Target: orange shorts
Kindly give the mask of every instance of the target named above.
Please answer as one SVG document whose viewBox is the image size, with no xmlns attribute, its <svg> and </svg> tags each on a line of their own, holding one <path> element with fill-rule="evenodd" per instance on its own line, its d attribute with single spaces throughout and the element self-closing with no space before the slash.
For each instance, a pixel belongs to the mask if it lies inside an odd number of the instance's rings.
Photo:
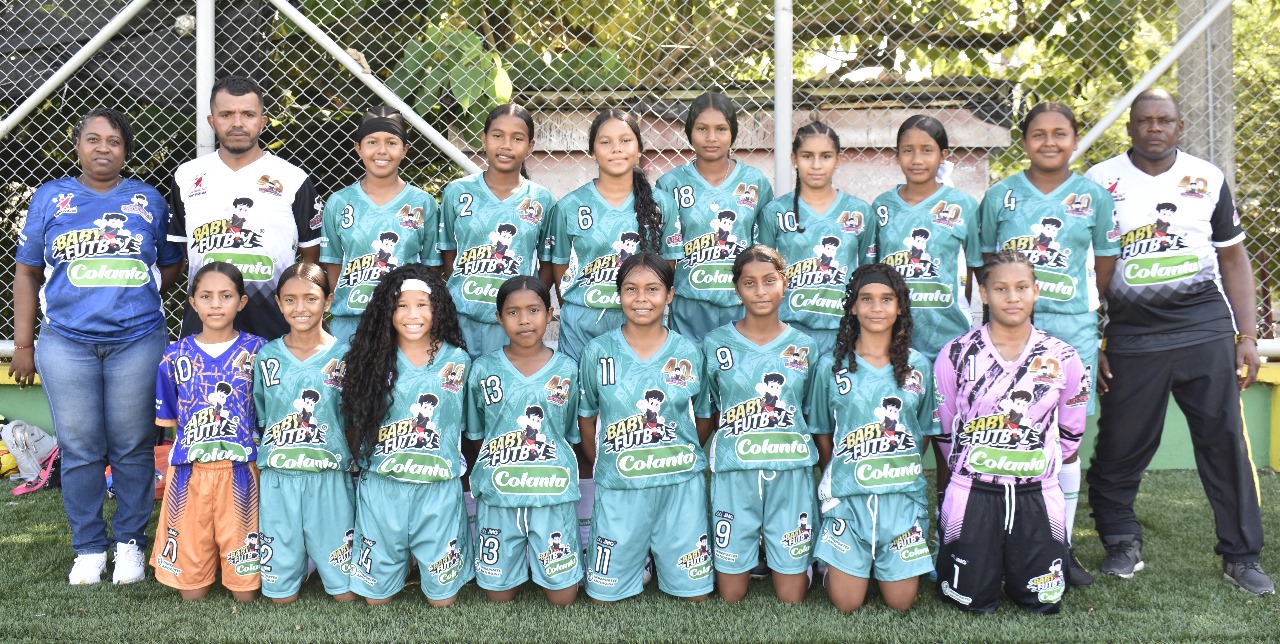
<svg viewBox="0 0 1280 644">
<path fill-rule="evenodd" d="M 221 568 L 223 585 L 231 591 L 259 590 L 258 469 L 255 463 L 219 461 L 170 466 L 151 561 L 158 582 L 180 590 L 193 590 L 211 585 L 216 579 L 217 569 Z"/>
</svg>

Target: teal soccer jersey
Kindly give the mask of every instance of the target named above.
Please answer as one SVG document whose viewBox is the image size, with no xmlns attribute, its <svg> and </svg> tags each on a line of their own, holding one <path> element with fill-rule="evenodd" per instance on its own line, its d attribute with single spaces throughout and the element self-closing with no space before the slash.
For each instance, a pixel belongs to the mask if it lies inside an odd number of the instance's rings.
<svg viewBox="0 0 1280 644">
<path fill-rule="evenodd" d="M 538 276 L 537 254 L 546 233 L 550 213 L 555 202 L 553 195 L 544 187 L 524 178 L 512 195 L 501 201 L 491 192 L 481 173 L 453 181 L 446 186 L 442 195 L 440 250 L 458 251 L 447 282 L 459 314 L 484 323 L 496 324 L 496 292 L 507 279 L 520 275 Z"/>
<path fill-rule="evenodd" d="M 736 306 L 740 303 L 732 282 L 732 265 L 739 252 L 751 246 L 757 215 L 772 199 L 772 189 L 768 181 L 758 169 L 737 161 L 728 176 L 718 187 L 712 187 L 697 171 L 692 161 L 670 171 L 658 180 L 656 187 L 671 194 L 674 200 L 679 224 L 679 236 L 666 238 L 663 254 L 666 259 L 676 261 L 676 297 L 711 303 L 720 307 Z"/>
<path fill-rule="evenodd" d="M 874 253 L 874 260 L 893 266 L 905 280 L 910 290 L 912 315 L 914 321 L 913 346 L 931 360 L 946 342 L 964 333 L 970 326 L 969 313 L 960 306 L 965 294 L 961 287 L 959 257 L 962 249 L 968 267 L 982 267 L 983 258 L 980 246 L 977 201 L 953 187 L 944 186 L 928 198 L 912 207 L 902 200 L 897 188 L 881 194 L 874 202 L 873 244 L 868 258 Z"/>
<path fill-rule="evenodd" d="M 571 192 L 558 202 L 552 210 L 550 224 L 542 257 L 555 264 L 568 265 L 560 286 L 565 303 L 597 309 L 621 309 L 616 289 L 615 282 L 618 269 L 624 260 L 640 252 L 640 240 L 634 208 L 634 194 L 618 208 L 611 205 L 600 195 L 593 180 Z M 653 196 L 663 216 L 662 239 L 664 243 L 678 235 L 675 203 L 668 193 L 654 189 Z"/>
<path fill-rule="evenodd" d="M 814 341 L 791 326 L 767 345 L 761 346 L 743 336 L 732 323 L 709 332 L 703 344 L 708 396 L 699 396 L 695 410 L 698 417 L 710 417 L 712 407 L 719 410 L 719 425 L 712 437 L 709 458 L 712 472 L 746 470 L 785 470 L 812 467 L 818 458 L 805 417 L 809 388 L 813 380 L 812 360 L 818 358 Z"/>
<path fill-rule="evenodd" d="M 847 279 L 866 254 L 871 242 L 866 220 L 870 207 L 866 202 L 840 191 L 836 199 L 825 213 L 816 213 L 801 199 L 799 219 L 793 209 L 793 196 L 790 192 L 767 205 L 758 219 L 756 241 L 777 249 L 787 262 L 788 290 L 780 310 L 782 321 L 798 323 L 809 329 L 836 330 L 843 314 L 843 303 Z"/>
<path fill-rule="evenodd" d="M 282 338 L 271 341 L 259 351 L 255 370 L 253 399 L 259 423 L 263 430 L 257 463 L 259 467 L 302 471 L 351 470 L 351 455 L 347 444 L 340 408 L 342 381 L 345 370 L 344 355 L 349 347 L 338 341 L 301 361 L 285 346 Z"/>
<path fill-rule="evenodd" d="M 397 353 L 397 378 L 394 389 L 394 401 L 382 426 L 378 429 L 376 443 L 368 462 L 362 464 L 365 469 L 395 480 L 412 483 L 432 483 L 459 478 L 466 468 L 459 449 L 464 426 L 465 385 L 471 362 L 465 351 L 445 342 L 430 363 L 417 368 L 401 353 Z"/>
<path fill-rule="evenodd" d="M 641 360 L 623 337 L 620 328 L 592 340 L 583 351 L 579 365 L 581 396 L 578 413 L 582 417 L 600 416 L 595 442 L 596 450 L 594 477 L 597 486 L 616 489 L 641 489 L 670 485 L 687 480 L 706 468 L 706 458 L 700 446 L 694 423 L 691 402 L 704 394 L 703 360 L 698 347 L 671 330 L 662 348 L 648 360 Z"/>
<path fill-rule="evenodd" d="M 819 487 L 819 497 L 825 501 L 834 498 L 903 492 L 923 494 L 926 485 L 921 458 L 924 437 L 940 434 L 932 366 L 922 354 L 912 348 L 908 357 L 910 372 L 900 388 L 894 377 L 892 363 L 878 369 L 858 357 L 855 372 L 844 368 L 833 375 L 834 355 L 824 355 L 817 365 L 817 379 L 811 391 L 810 420 L 814 434 L 833 434 L 832 456 Z"/>
<path fill-rule="evenodd" d="M 538 372 L 526 377 L 511 362 L 502 349 L 475 360 L 469 379 L 467 397 L 467 439 L 483 441 L 470 479 L 473 496 L 487 505 L 505 507 L 540 507 L 573 502 L 579 498 L 577 461 L 570 444 L 580 442 L 577 420 L 577 362 L 557 351 Z"/>
<path fill-rule="evenodd" d="M 375 205 L 357 183 L 339 190 L 330 197 L 324 208 L 320 262 L 340 265 L 339 279 L 333 286 L 334 297 L 330 312 L 335 316 L 358 316 L 362 314 L 379 279 L 392 269 L 405 264 L 419 262 L 436 266 L 441 264 L 437 245 L 438 229 L 438 207 L 434 197 L 412 185 L 407 185 L 399 195 L 382 206 Z"/>
<path fill-rule="evenodd" d="M 1059 314 L 1081 314 L 1089 311 L 1087 261 L 1091 244 L 1096 257 L 1111 257 L 1119 254 L 1120 232 L 1113 217 L 1114 205 L 1112 197 L 1105 189 L 1090 180 L 1075 174 L 1049 194 L 1043 194 L 1028 180 L 1024 171 L 988 188 L 980 207 L 982 252 L 993 253 L 1004 248 L 1023 252 L 1034 265 L 1040 292 L 1035 311 Z"/>
</svg>

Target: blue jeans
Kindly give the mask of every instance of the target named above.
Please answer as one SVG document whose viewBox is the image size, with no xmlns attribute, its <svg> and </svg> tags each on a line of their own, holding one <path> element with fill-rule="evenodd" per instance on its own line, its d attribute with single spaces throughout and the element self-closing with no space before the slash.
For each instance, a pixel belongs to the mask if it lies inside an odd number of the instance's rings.
<svg viewBox="0 0 1280 644">
<path fill-rule="evenodd" d="M 158 365 L 168 342 L 164 326 L 131 342 L 112 344 L 79 343 L 48 329 L 41 334 L 35 356 L 36 365 L 49 405 L 62 460 L 61 469 L 63 504 L 72 532 L 72 549 L 78 554 L 104 553 L 110 544 L 103 515 L 105 488 L 105 467 L 111 465 L 117 506 L 113 521 L 114 542 L 146 544 L 145 530 L 154 504 L 155 383 Z"/>
</svg>

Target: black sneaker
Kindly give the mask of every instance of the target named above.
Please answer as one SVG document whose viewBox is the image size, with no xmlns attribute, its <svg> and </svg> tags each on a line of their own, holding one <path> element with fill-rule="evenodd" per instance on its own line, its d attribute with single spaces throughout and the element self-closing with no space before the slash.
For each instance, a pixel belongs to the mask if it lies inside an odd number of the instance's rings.
<svg viewBox="0 0 1280 644">
<path fill-rule="evenodd" d="M 1106 553 L 1100 567 L 1100 571 L 1106 574 L 1128 579 L 1132 578 L 1136 572 L 1141 571 L 1145 566 L 1142 556 L 1142 539 L 1137 535 L 1114 535 L 1101 537 Z"/>
<path fill-rule="evenodd" d="M 771 577 L 771 570 L 766 559 L 766 553 L 764 548 L 762 547 L 759 552 L 758 564 L 749 572 L 749 579 L 765 579 Z"/>
<path fill-rule="evenodd" d="M 1084 567 L 1075 554 L 1073 548 L 1069 548 L 1066 570 L 1067 584 L 1072 587 L 1084 587 L 1094 584 L 1094 578 L 1090 572 Z"/>
<path fill-rule="evenodd" d="M 1274 581 L 1267 575 L 1258 562 L 1236 563 L 1223 562 L 1224 577 L 1241 589 L 1256 595 L 1272 595 L 1276 593 Z"/>
</svg>

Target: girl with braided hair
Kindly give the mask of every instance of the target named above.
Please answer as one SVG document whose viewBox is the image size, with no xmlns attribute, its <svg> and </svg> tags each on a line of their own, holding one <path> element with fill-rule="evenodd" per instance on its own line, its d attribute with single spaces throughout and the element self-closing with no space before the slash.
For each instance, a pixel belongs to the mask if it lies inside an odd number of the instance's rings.
<svg viewBox="0 0 1280 644">
<path fill-rule="evenodd" d="M 840 145 L 838 134 L 823 122 L 815 121 L 799 128 L 793 141 L 791 158 L 797 173 L 795 191 L 777 198 L 766 207 L 758 218 L 756 242 L 778 249 L 787 262 L 788 293 L 782 304 L 780 319 L 816 340 L 819 355 L 831 352 L 843 312 L 841 302 L 848 275 L 871 250 L 871 234 L 865 223 L 871 207 L 864 201 L 837 189 L 832 182 L 839 161 Z"/>
<path fill-rule="evenodd" d="M 644 148 L 637 116 L 624 110 L 610 109 L 599 113 L 590 126 L 588 151 L 598 165 L 598 177 L 565 196 L 552 210 L 543 255 L 552 265 L 553 277 L 559 285 L 562 301 L 559 349 L 576 360 L 587 342 L 622 325 L 624 319 L 615 284 L 619 267 L 628 258 L 642 252 L 659 253 L 666 241 L 678 235 L 675 205 L 670 194 L 652 188 L 641 165 Z"/>
<path fill-rule="evenodd" d="M 875 578 L 886 605 L 899 611 L 909 610 L 917 594 L 919 577 L 934 568 L 921 520 L 926 516 L 925 480 L 921 458 L 926 436 L 938 434 L 932 371 L 929 361 L 911 347 L 913 326 L 909 290 L 895 268 L 877 263 L 858 267 L 849 281 L 834 353 L 822 356 L 815 371 L 819 379 L 810 390 L 810 421 L 823 474 L 818 490 L 822 513 L 821 534 L 817 541 L 815 557 L 829 566 L 824 583 L 832 601 L 842 612 L 856 611 L 864 604 L 871 577 Z"/>
<path fill-rule="evenodd" d="M 420 563 L 422 589 L 433 606 L 447 606 L 455 600 L 459 589 L 474 576 L 469 529 L 460 478 L 467 465 L 459 451 L 464 418 L 465 378 L 471 366 L 454 305 L 443 278 L 423 264 L 409 264 L 393 270 L 380 280 L 352 338 L 342 392 L 342 412 L 354 457 L 363 471 L 357 489 L 355 535 L 351 590 L 371 604 L 384 604 L 403 588 L 411 554 Z M 435 404 L 421 403 L 434 397 Z"/>
</svg>

